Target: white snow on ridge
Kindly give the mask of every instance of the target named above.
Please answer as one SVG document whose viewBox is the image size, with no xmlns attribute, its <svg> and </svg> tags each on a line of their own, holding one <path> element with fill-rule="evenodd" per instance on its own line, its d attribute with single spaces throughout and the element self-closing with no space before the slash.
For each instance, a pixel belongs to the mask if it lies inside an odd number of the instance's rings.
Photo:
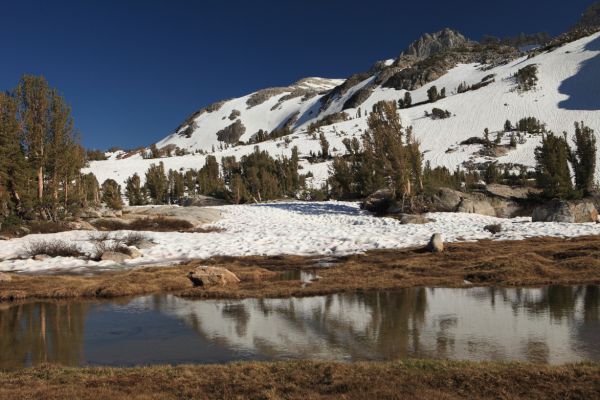
<svg viewBox="0 0 600 400">
<path fill-rule="evenodd" d="M 447 97 L 433 104 L 426 104 L 399 111 L 404 126 L 412 125 L 425 157 L 434 166 L 445 166 L 451 169 L 473 158 L 473 153 L 480 148 L 476 146 L 459 146 L 459 143 L 473 136 L 482 136 L 484 128 L 489 128 L 492 138 L 508 119 L 515 123 L 522 118 L 532 116 L 547 124 L 547 128 L 559 134 L 565 131 L 572 137 L 574 121 L 583 121 L 600 135 L 600 32 L 531 58 L 523 57 L 501 66 L 488 70 L 477 64 L 459 65 L 437 80 L 411 92 L 414 103 L 426 100 L 428 89 L 434 85 L 440 89 L 446 87 Z M 306 127 L 317 118 L 341 110 L 345 101 L 373 78 L 370 78 L 357 84 L 319 114 L 321 95 L 304 100 L 300 97 L 287 100 L 271 110 L 285 94 L 277 95 L 257 106 L 247 109 L 246 101 L 248 96 L 228 101 L 218 111 L 202 114 L 197 120 L 198 128 L 189 139 L 175 134 L 160 141 L 159 146 L 174 144 L 189 150 L 201 149 L 211 152 L 213 144 L 217 150 L 212 154 L 219 160 L 228 154 L 238 157 L 253 151 L 254 145 L 239 146 L 220 151 L 215 132 L 232 123 L 228 117 L 234 109 L 241 112 L 240 119 L 247 129 L 241 140 L 247 140 L 260 129 L 274 130 L 298 110 L 301 116 L 292 135 L 277 140 L 260 143 L 258 147 L 274 155 L 291 155 L 291 147 L 298 146 L 301 158 L 320 149 L 318 140 L 307 134 Z M 139 156 L 123 159 L 91 162 L 86 172 L 93 172 L 100 182 L 111 177 L 123 185 L 126 178 L 136 172 L 142 177 L 150 164 L 164 161 L 166 169 L 178 169 L 200 168 L 204 163 L 205 156 L 190 155 L 143 161 Z M 360 105 L 362 117 L 357 119 L 358 109 L 345 109 L 352 119 L 322 128 L 335 155 L 344 151 L 343 138 L 360 137 L 367 126 L 365 112 L 380 100 L 398 100 L 404 96 L 405 90 L 377 87 L 366 101 Z M 518 145 L 517 149 L 498 159 L 501 163 L 517 163 L 534 166 L 533 150 L 539 143 L 540 137 L 529 137 L 526 143 Z M 528 64 L 537 64 L 539 81 L 536 89 L 521 93 L 515 90 L 514 73 Z M 478 83 L 486 76 L 494 73 L 495 82 L 478 90 L 455 94 L 456 89 L 462 81 L 470 85 Z M 311 180 L 314 186 L 320 186 L 325 178 L 326 165 L 308 164 L 302 173 L 311 171 L 320 178 Z M 453 116 L 443 120 L 434 120 L 424 117 L 424 111 L 430 111 L 434 107 L 450 110 Z M 597 163 L 597 176 L 600 176 L 600 159 Z"/>
<path fill-rule="evenodd" d="M 594 224 L 542 223 L 532 223 L 529 218 L 502 219 L 474 214 L 450 213 L 433 213 L 428 216 L 436 221 L 422 225 L 403 225 L 391 218 L 379 218 L 359 209 L 358 203 L 332 202 L 283 202 L 252 205 L 239 205 L 216 207 L 224 212 L 224 218 L 213 225 L 225 229 L 217 233 L 146 233 L 157 245 L 142 251 L 143 257 L 125 262 L 124 266 L 129 267 L 144 265 L 168 265 L 192 259 L 203 259 L 219 255 L 235 256 L 288 254 L 336 256 L 362 252 L 373 249 L 399 248 L 426 244 L 433 232 L 441 232 L 446 242 L 457 242 L 491 238 L 495 240 L 516 240 L 539 236 L 568 237 L 600 234 L 600 225 Z M 25 256 L 27 243 L 42 240 L 68 240 L 76 243 L 82 252 L 93 252 L 93 246 L 89 240 L 97 233 L 84 231 L 73 231 L 55 234 L 33 235 L 0 242 L 0 271 L 31 272 L 50 270 L 88 271 L 98 269 L 123 267 L 107 261 L 97 262 L 71 258 L 53 258 L 42 261 L 20 258 Z M 502 224 L 502 232 L 494 236 L 483 229 L 487 224 Z"/>
</svg>

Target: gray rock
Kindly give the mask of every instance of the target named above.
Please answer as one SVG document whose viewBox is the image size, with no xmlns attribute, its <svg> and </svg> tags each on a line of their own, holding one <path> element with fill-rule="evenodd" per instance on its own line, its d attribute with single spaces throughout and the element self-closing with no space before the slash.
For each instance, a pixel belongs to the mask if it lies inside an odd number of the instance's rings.
<svg viewBox="0 0 600 400">
<path fill-rule="evenodd" d="M 208 196 L 200 195 L 194 195 L 193 197 L 185 198 L 181 205 L 185 207 L 191 207 L 189 206 L 200 207 L 215 206 L 226 205 L 230 203 L 227 201 Z"/>
<path fill-rule="evenodd" d="M 434 233 L 430 239 L 429 244 L 428 242 L 427 248 L 430 252 L 437 253 L 442 252 L 444 251 L 444 247 L 442 235 L 439 233 Z"/>
<path fill-rule="evenodd" d="M 149 240 L 144 239 L 138 243 L 134 246 L 141 250 L 146 249 L 148 249 L 156 245 L 157 244 Z"/>
<path fill-rule="evenodd" d="M 142 253 L 135 247 L 131 246 L 128 248 L 130 258 L 134 259 L 137 258 L 142 257 Z"/>
<path fill-rule="evenodd" d="M 189 272 L 188 277 L 192 282 L 195 287 L 205 287 L 203 288 L 218 286 L 225 286 L 239 283 L 240 281 L 235 274 L 228 270 L 221 267 L 199 266 L 193 271 Z"/>
<path fill-rule="evenodd" d="M 423 216 L 424 215 L 406 214 L 400 214 L 397 218 L 400 222 L 402 224 L 424 224 L 432 222 L 432 220 Z"/>
<path fill-rule="evenodd" d="M 380 189 L 375 192 L 369 196 L 364 201 L 362 206 L 365 210 L 370 211 L 376 213 L 386 213 L 394 205 L 395 199 L 395 194 L 393 190 L 389 189 Z"/>
<path fill-rule="evenodd" d="M 102 254 L 101 259 L 103 261 L 112 261 L 116 263 L 123 263 L 124 261 L 132 258 L 130 255 L 119 252 L 107 251 Z"/>
<path fill-rule="evenodd" d="M 505 185 L 497 184 L 487 184 L 485 190 L 488 195 L 510 200 L 514 199 L 521 200 L 525 200 L 532 194 L 540 192 L 540 190 L 538 189 L 526 187 L 513 187 Z"/>
<path fill-rule="evenodd" d="M 532 218 L 532 222 L 559 222 L 578 223 L 597 222 L 598 216 L 598 211 L 592 202 L 588 200 L 571 201 L 559 200 L 553 200 L 549 202 L 535 207 L 533 211 Z"/>
<path fill-rule="evenodd" d="M 470 213 L 485 215 L 490 216 L 497 216 L 496 211 L 492 205 L 488 201 L 484 200 L 477 200 L 473 199 L 463 198 L 459 204 L 457 208 L 457 212 Z"/>
<path fill-rule="evenodd" d="M 462 199 L 465 194 L 461 192 L 448 188 L 440 188 L 430 199 L 431 206 L 433 211 L 442 212 L 455 212 Z"/>
<path fill-rule="evenodd" d="M 438 32 L 431 34 L 427 33 L 411 44 L 402 54 L 404 56 L 412 56 L 420 60 L 425 59 L 433 55 L 452 48 L 463 46 L 472 42 L 456 31 L 448 28 L 446 28 Z"/>
<path fill-rule="evenodd" d="M 12 277 L 10 275 L 0 272 L 0 283 L 4 282 L 8 282 L 12 281 Z"/>
</svg>

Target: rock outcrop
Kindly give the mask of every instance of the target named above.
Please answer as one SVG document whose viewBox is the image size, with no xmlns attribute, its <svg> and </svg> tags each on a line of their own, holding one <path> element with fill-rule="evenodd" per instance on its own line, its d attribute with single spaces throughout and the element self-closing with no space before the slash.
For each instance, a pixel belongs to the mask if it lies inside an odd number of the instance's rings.
<svg viewBox="0 0 600 400">
<path fill-rule="evenodd" d="M 240 281 L 237 276 L 227 269 L 220 267 L 200 266 L 193 271 L 189 272 L 188 277 L 192 282 L 195 287 L 203 287 L 205 288 L 219 286 L 225 286 L 239 283 Z"/>
<path fill-rule="evenodd" d="M 420 60 L 425 59 L 435 54 L 454 48 L 463 46 L 474 43 L 457 31 L 449 28 L 447 28 L 435 33 L 426 33 L 410 45 L 400 56 L 410 56 Z"/>
<path fill-rule="evenodd" d="M 375 192 L 366 198 L 362 205 L 362 208 L 368 211 L 373 212 L 378 214 L 382 214 L 387 213 L 390 208 L 394 205 L 395 201 L 395 194 L 393 190 L 389 189 L 380 189 Z"/>
<path fill-rule="evenodd" d="M 556 222 L 579 223 L 597 222 L 598 216 L 598 212 L 592 201 L 585 200 L 573 201 L 557 200 L 553 200 L 549 202 L 538 206 L 533 210 L 532 219 L 533 222 Z"/>
</svg>

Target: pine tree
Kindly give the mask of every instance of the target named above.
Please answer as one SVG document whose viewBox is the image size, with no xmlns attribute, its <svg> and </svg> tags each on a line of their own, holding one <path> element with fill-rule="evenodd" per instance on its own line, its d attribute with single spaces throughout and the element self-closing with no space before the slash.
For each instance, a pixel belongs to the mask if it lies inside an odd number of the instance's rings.
<svg viewBox="0 0 600 400">
<path fill-rule="evenodd" d="M 145 194 L 141 184 L 141 180 L 138 174 L 136 172 L 134 175 L 126 179 L 125 195 L 127 198 L 130 206 L 137 206 L 146 204 Z"/>
<path fill-rule="evenodd" d="M 145 187 L 149 197 L 153 204 L 165 204 L 168 202 L 167 181 L 163 162 L 161 162 L 157 165 L 153 163 L 146 172 L 146 180 Z"/>
<path fill-rule="evenodd" d="M 121 187 L 112 179 L 108 179 L 103 182 L 101 187 L 102 195 L 102 202 L 106 204 L 109 208 L 117 210 L 121 210 L 123 208 L 123 204 L 121 196 Z"/>
<path fill-rule="evenodd" d="M 435 102 L 439 99 L 439 95 L 438 90 L 436 86 L 431 86 L 427 91 L 428 98 L 429 102 Z"/>
<path fill-rule="evenodd" d="M 536 169 L 536 178 L 538 186 L 543 189 L 543 194 L 547 197 L 552 197 L 567 198 L 573 196 L 573 189 L 568 162 L 570 154 L 570 149 L 564 137 L 556 136 L 549 132 L 543 139 L 541 145 L 535 149 Z"/>
<path fill-rule="evenodd" d="M 579 123 L 575 122 L 575 133 L 573 140 L 575 143 L 575 150 L 571 151 L 570 158 L 575 176 L 575 181 L 576 189 L 584 195 L 589 195 L 593 190 L 595 183 L 594 177 L 596 164 L 596 141 L 594 131 L 590 128 L 585 126 L 583 122 Z"/>
<path fill-rule="evenodd" d="M 8 94 L 0 92 L 0 216 L 7 217 L 12 214 L 22 215 L 27 208 L 27 204 L 22 204 L 28 200 L 24 196 L 26 192 L 26 182 L 29 174 L 29 170 L 21 144 L 20 139 L 19 124 L 17 118 L 17 106 L 16 99 Z"/>
<path fill-rule="evenodd" d="M 506 120 L 504 126 L 504 132 L 511 132 L 513 129 L 512 124 L 510 120 Z"/>
<path fill-rule="evenodd" d="M 37 184 L 37 196 L 38 204 L 42 203 L 44 191 L 44 167 L 47 155 L 46 150 L 48 138 L 49 88 L 46 80 L 42 77 L 38 77 L 26 75 L 21 79 L 16 91 L 19 104 L 18 108 L 20 113 L 20 118 L 22 122 L 23 136 L 28 162 L 32 165 L 36 172 Z"/>
<path fill-rule="evenodd" d="M 319 140 L 321 148 L 321 156 L 324 160 L 329 158 L 329 143 L 326 138 L 323 132 L 322 131 L 319 135 Z"/>
</svg>

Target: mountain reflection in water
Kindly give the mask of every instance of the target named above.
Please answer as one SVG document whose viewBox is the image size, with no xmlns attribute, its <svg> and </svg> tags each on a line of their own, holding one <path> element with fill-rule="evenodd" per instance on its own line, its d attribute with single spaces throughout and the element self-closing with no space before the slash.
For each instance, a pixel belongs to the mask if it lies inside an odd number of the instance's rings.
<svg viewBox="0 0 600 400">
<path fill-rule="evenodd" d="M 600 286 L 552 286 L 541 288 L 474 288 L 468 289 L 412 288 L 391 292 L 349 293 L 305 298 L 226 300 L 188 300 L 169 295 L 158 295 L 106 302 L 43 302 L 13 305 L 0 305 L 0 368 L 15 368 L 47 362 L 69 365 L 101 364 L 126 365 L 161 363 L 209 363 L 256 359 L 263 360 L 291 358 L 345 360 L 384 360 L 410 357 L 482 360 L 521 360 L 545 363 L 560 363 L 585 360 L 600 361 Z"/>
</svg>

